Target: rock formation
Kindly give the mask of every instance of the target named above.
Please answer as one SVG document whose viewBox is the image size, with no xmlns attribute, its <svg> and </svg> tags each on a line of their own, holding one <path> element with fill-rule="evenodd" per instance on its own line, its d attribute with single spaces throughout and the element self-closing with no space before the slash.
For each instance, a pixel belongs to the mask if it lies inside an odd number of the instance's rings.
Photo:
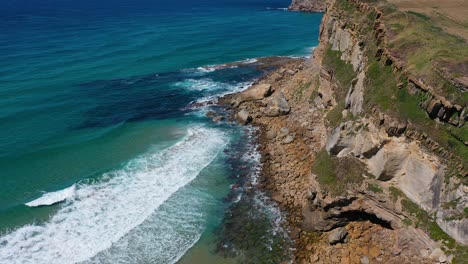
<svg viewBox="0 0 468 264">
<path fill-rule="evenodd" d="M 289 7 L 290 8 L 287 9 L 296 11 L 315 12 L 324 12 L 326 7 L 326 0 L 292 0 L 292 2 Z"/>
<path fill-rule="evenodd" d="M 384 1 L 369 3 L 357 0 L 329 0 L 322 22 L 319 45 L 310 60 L 291 59 L 263 77 L 258 83 L 242 93 L 227 96 L 221 102 L 240 114 L 251 117 L 249 122 L 261 128 L 260 143 L 263 167 L 260 184 L 282 208 L 288 212 L 288 227 L 297 245 L 294 263 L 442 263 L 466 259 L 468 239 L 468 201 L 466 141 L 467 104 L 436 87 L 439 80 L 431 79 L 429 74 L 438 74 L 436 69 L 423 77 L 403 59 L 394 55 L 399 51 L 389 47 L 390 35 L 382 8 L 387 12 L 399 12 L 384 5 Z M 463 88 L 463 84 L 456 84 L 451 89 Z M 453 77 L 444 84 L 454 82 Z M 247 123 L 243 117 L 240 123 Z"/>
</svg>

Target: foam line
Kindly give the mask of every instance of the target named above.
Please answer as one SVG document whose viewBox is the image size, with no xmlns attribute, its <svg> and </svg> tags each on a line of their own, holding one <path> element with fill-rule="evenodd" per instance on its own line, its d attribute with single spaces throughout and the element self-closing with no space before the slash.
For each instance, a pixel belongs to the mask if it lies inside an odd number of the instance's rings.
<svg viewBox="0 0 468 264">
<path fill-rule="evenodd" d="M 78 184 L 72 198 L 66 200 L 61 209 L 46 223 L 42 225 L 26 225 L 10 233 L 0 237 L 0 263 L 61 263 L 75 263 L 89 260 L 100 252 L 110 248 L 133 229 L 141 224 L 150 216 L 170 197 L 182 187 L 186 185 L 196 178 L 200 171 L 211 163 L 227 143 L 228 139 L 221 131 L 202 127 L 190 128 L 186 137 L 176 144 L 158 153 L 149 153 L 129 162 L 124 168 L 104 174 L 99 181 L 88 184 Z"/>
<path fill-rule="evenodd" d="M 65 189 L 54 192 L 45 193 L 39 198 L 25 204 L 26 205 L 30 207 L 47 206 L 55 204 L 61 202 L 65 201 L 67 199 L 72 198 L 75 193 L 76 188 L 75 184 Z"/>
</svg>

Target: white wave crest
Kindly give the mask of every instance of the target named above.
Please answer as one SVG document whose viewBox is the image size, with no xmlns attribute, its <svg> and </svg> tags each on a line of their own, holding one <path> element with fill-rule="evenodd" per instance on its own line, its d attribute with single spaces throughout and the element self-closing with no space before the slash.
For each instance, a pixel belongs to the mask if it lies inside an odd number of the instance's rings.
<svg viewBox="0 0 468 264">
<path fill-rule="evenodd" d="M 180 82 L 175 83 L 175 86 L 180 87 L 191 90 L 200 91 L 212 91 L 229 89 L 233 86 L 232 85 L 225 83 L 213 81 L 212 79 L 207 78 L 204 78 L 200 79 L 187 79 Z"/>
<path fill-rule="evenodd" d="M 129 232 L 142 223 L 151 215 L 170 197 L 178 190 L 196 178 L 200 171 L 211 163 L 227 143 L 227 138 L 220 130 L 197 127 L 189 130 L 184 140 L 158 153 L 149 153 L 131 161 L 122 169 L 104 174 L 99 181 L 88 184 L 78 184 L 74 196 L 66 201 L 62 207 L 49 221 L 42 225 L 27 225 L 0 237 L 0 263 L 75 263 L 89 260 L 100 252 L 110 248 Z M 186 250 L 191 244 L 180 245 L 180 251 Z"/>
<path fill-rule="evenodd" d="M 76 187 L 75 183 L 73 185 L 65 189 L 54 192 L 45 193 L 39 198 L 25 204 L 26 205 L 30 207 L 46 206 L 55 204 L 66 200 L 67 199 L 72 198 L 75 193 Z"/>
<path fill-rule="evenodd" d="M 187 79 L 183 81 L 175 83 L 174 85 L 190 90 L 199 91 L 210 92 L 207 95 L 196 100 L 196 103 L 204 103 L 210 101 L 216 101 L 218 98 L 231 93 L 236 93 L 244 90 L 251 86 L 253 82 L 244 82 L 232 84 L 228 83 L 214 81 L 208 78 L 204 78 L 202 79 Z"/>
</svg>

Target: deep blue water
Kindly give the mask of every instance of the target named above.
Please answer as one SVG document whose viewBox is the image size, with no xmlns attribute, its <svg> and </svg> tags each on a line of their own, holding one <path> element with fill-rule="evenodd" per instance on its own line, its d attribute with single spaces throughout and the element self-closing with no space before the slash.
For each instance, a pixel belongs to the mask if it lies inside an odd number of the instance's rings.
<svg viewBox="0 0 468 264">
<path fill-rule="evenodd" d="M 199 1 L 123 0 L 106 1 L 36 0 L 3 0 L 0 4 L 0 153 L 0 250 L 0 263 L 66 263 L 78 261 L 131 263 L 135 262 L 166 263 L 175 261 L 201 237 L 208 224 L 219 220 L 223 197 L 229 192 L 229 168 L 225 166 L 223 150 L 242 138 L 235 127 L 212 124 L 204 115 L 205 110 L 187 107 L 192 103 L 244 88 L 261 74 L 252 66 L 210 71 L 198 67 L 274 55 L 289 56 L 306 56 L 317 43 L 321 15 L 285 11 L 280 8 L 288 7 L 288 0 L 203 0 Z M 45 205 L 66 198 L 65 202 L 57 205 L 34 207 L 39 204 Z M 180 224 L 176 219 L 185 219 L 187 224 Z"/>
</svg>

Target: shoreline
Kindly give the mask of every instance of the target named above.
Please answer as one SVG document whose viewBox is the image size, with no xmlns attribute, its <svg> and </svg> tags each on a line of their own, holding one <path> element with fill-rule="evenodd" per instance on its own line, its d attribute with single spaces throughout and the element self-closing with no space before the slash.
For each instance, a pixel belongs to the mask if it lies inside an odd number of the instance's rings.
<svg viewBox="0 0 468 264">
<path fill-rule="evenodd" d="M 303 73 L 304 66 L 308 63 L 309 58 L 289 58 L 287 60 L 275 61 L 274 66 L 277 68 L 267 72 L 244 91 L 227 95 L 220 98 L 218 104 L 226 109 L 231 114 L 230 119 L 235 121 L 237 110 L 246 108 L 252 116 L 252 121 L 248 122 L 250 126 L 257 128 L 258 132 L 255 143 L 258 147 L 261 158 L 261 169 L 258 180 L 258 189 L 273 201 L 286 217 L 282 227 L 288 234 L 293 243 L 291 261 L 297 262 L 297 260 L 302 258 L 305 246 L 301 237 L 302 205 L 307 199 L 307 189 L 311 187 L 311 183 L 306 180 L 308 172 L 307 165 L 311 162 L 314 155 L 314 147 L 307 147 L 308 143 L 315 142 L 316 147 L 322 140 L 316 140 L 315 135 L 298 126 L 292 126 L 287 119 L 287 114 L 281 114 L 270 116 L 261 113 L 265 107 L 263 103 L 259 103 L 255 100 L 247 100 L 237 106 L 232 103 L 252 88 L 264 84 L 271 85 L 273 92 L 267 97 L 273 97 L 284 93 L 286 97 L 291 97 L 292 90 L 282 89 L 289 82 L 294 81 L 308 70 Z M 288 100 L 293 111 L 299 110 L 292 100 Z M 286 183 L 289 186 L 285 189 L 278 188 Z M 288 176 L 294 174 L 298 176 L 289 180 Z M 276 149 L 276 153 L 272 153 L 271 149 Z M 303 137 L 307 133 L 311 137 Z"/>
<path fill-rule="evenodd" d="M 261 165 L 258 188 L 274 201 L 286 217 L 283 226 L 292 241 L 291 263 L 365 263 L 370 260 L 380 263 L 433 263 L 425 256 L 420 256 L 421 252 L 437 252 L 437 246 L 421 229 L 395 224 L 399 217 L 380 207 L 377 203 L 388 200 L 378 193 L 369 192 L 370 183 L 356 184 L 339 194 L 333 194 L 323 187 L 312 169 L 327 141 L 327 137 L 332 131 L 327 125 L 327 116 L 322 108 L 316 107 L 315 98 L 321 96 L 313 89 L 308 89 L 317 85 L 311 78 L 318 68 L 312 61 L 316 58 L 312 57 L 307 59 L 289 59 L 276 64 L 276 68 L 268 71 L 244 91 L 227 95 L 219 99 L 217 103 L 229 113 L 229 120 L 234 120 L 242 125 L 248 125 L 258 128 L 257 144 L 259 149 Z M 346 169 L 352 163 L 340 164 Z M 387 219 L 396 219 L 394 223 Z M 333 240 L 338 235 L 339 239 Z"/>
</svg>

